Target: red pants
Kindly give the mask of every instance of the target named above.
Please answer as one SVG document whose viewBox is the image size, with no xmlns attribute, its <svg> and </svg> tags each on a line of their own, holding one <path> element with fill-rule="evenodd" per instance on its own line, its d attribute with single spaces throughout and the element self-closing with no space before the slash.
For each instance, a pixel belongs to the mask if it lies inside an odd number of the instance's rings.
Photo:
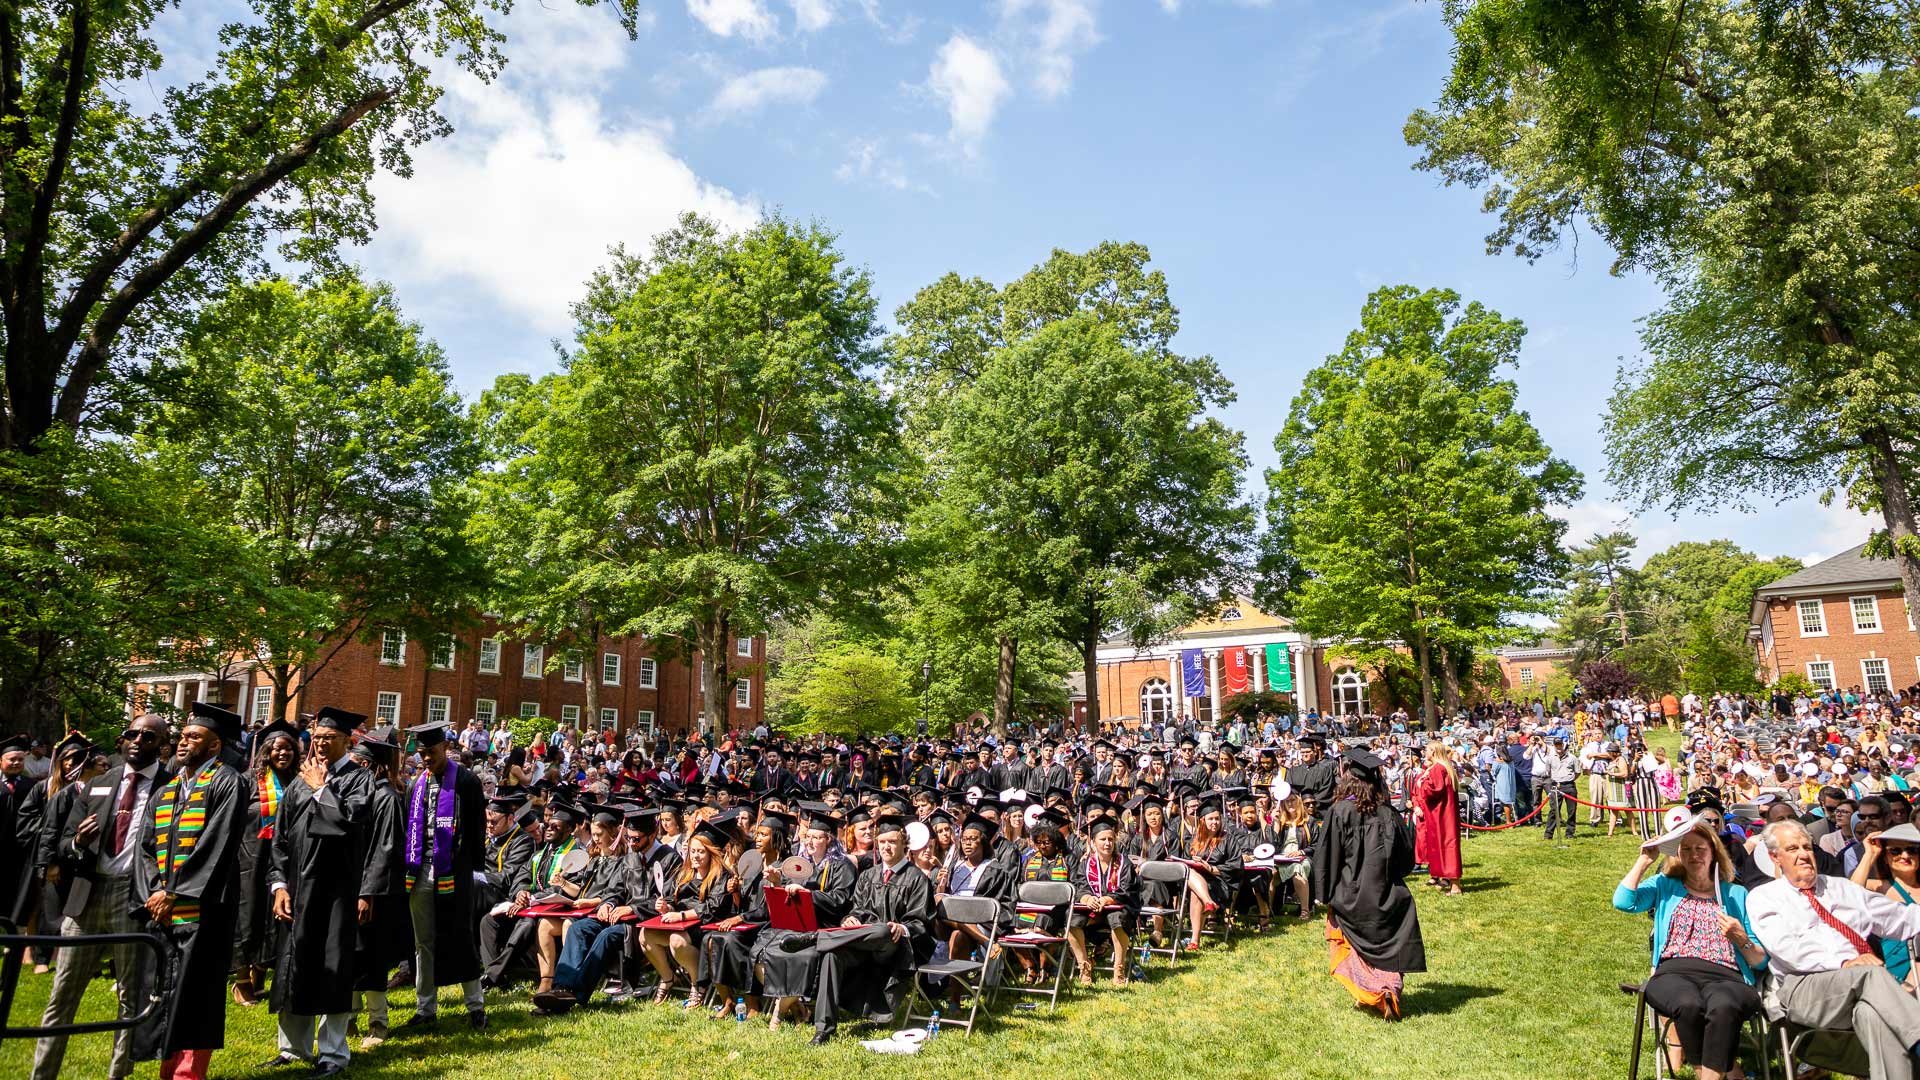
<svg viewBox="0 0 1920 1080">
<path fill-rule="evenodd" d="M 205 1080 L 212 1052 L 209 1048 L 197 1050 L 182 1050 L 167 1058 L 161 1063 L 160 1080 Z"/>
</svg>

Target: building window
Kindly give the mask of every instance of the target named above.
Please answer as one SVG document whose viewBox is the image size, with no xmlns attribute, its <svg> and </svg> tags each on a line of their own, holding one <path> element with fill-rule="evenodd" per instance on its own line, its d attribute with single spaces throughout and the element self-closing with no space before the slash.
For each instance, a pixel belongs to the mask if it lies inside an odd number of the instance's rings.
<svg viewBox="0 0 1920 1080">
<path fill-rule="evenodd" d="M 1798 601 L 1797 608 L 1799 616 L 1801 636 L 1826 636 L 1823 605 L 1819 599 L 1808 599 Z"/>
<path fill-rule="evenodd" d="M 405 664 L 405 646 L 406 640 L 404 631 L 394 630 L 383 631 L 381 642 L 381 664 L 400 666 Z"/>
<path fill-rule="evenodd" d="M 1852 615 L 1854 631 L 1858 633 L 1880 633 L 1882 628 L 1879 617 L 1877 599 L 1872 596 L 1856 596 L 1849 599 Z"/>
<path fill-rule="evenodd" d="M 1832 661 L 1814 661 L 1807 664 L 1807 675 L 1810 682 L 1823 689 L 1830 690 L 1835 688 Z"/>
<path fill-rule="evenodd" d="M 451 698 L 444 695 L 430 695 L 427 699 L 427 723 L 438 723 L 448 721 L 451 710 Z"/>
<path fill-rule="evenodd" d="M 604 685 L 619 685 L 621 676 L 621 656 L 617 653 L 603 653 L 601 678 Z"/>
<path fill-rule="evenodd" d="M 523 647 L 523 677 L 530 678 L 544 678 L 544 650 L 543 646 L 529 644 Z"/>
<path fill-rule="evenodd" d="M 497 705 L 495 699 L 476 699 L 474 713 L 475 720 L 483 726 L 490 728 L 496 719 Z"/>
<path fill-rule="evenodd" d="M 650 710 L 637 710 L 634 715 L 635 727 L 650 737 L 653 733 L 654 723 L 654 712 Z"/>
<path fill-rule="evenodd" d="M 753 657 L 753 638 L 749 636 L 736 638 L 736 655 L 742 657 Z"/>
<path fill-rule="evenodd" d="M 1519 682 L 1524 687 L 1531 687 L 1534 683 L 1535 679 L 1534 670 L 1529 667 L 1524 667 L 1519 669 Z"/>
<path fill-rule="evenodd" d="M 564 662 L 563 669 L 563 677 L 566 681 L 577 682 L 583 681 L 583 662 L 579 660 L 569 660 Z"/>
<path fill-rule="evenodd" d="M 398 725 L 400 716 L 401 694 L 394 692 L 378 692 L 376 706 L 376 717 L 381 723 L 389 725 Z"/>
<path fill-rule="evenodd" d="M 637 686 L 646 689 L 654 689 L 657 685 L 657 663 L 652 657 L 643 657 L 638 660 L 638 677 Z"/>
<path fill-rule="evenodd" d="M 1152 677 L 1142 684 L 1140 691 L 1140 715 L 1144 724 L 1157 726 L 1170 722 L 1173 718 L 1173 695 L 1167 680 Z"/>
<path fill-rule="evenodd" d="M 500 670 L 501 641 L 498 637 L 482 638 L 479 644 L 478 672 L 484 674 L 498 674 Z"/>
<path fill-rule="evenodd" d="M 1368 682 L 1365 677 L 1352 668 L 1348 668 L 1334 678 L 1333 701 L 1335 713 L 1341 715 L 1358 715 L 1366 711 Z"/>
<path fill-rule="evenodd" d="M 540 707 L 538 701 L 522 701 L 519 705 L 519 715 L 523 718 L 537 717 L 540 713 Z"/>
<path fill-rule="evenodd" d="M 1870 693 L 1888 692 L 1891 688 L 1888 661 L 1883 658 L 1861 660 L 1861 668 L 1865 690 Z"/>
<path fill-rule="evenodd" d="M 575 730 L 579 729 L 581 714 L 581 707 L 576 705 L 563 705 L 561 711 L 561 723 L 563 727 Z"/>
<path fill-rule="evenodd" d="M 455 643 L 451 636 L 439 638 L 434 646 L 431 659 L 432 667 L 439 669 L 452 669 L 455 665 L 455 656 L 456 650 Z"/>
<path fill-rule="evenodd" d="M 601 707 L 599 711 L 599 724 L 602 730 L 617 729 L 618 725 L 618 710 L 610 707 Z"/>
<path fill-rule="evenodd" d="M 735 681 L 734 705 L 739 708 L 750 708 L 752 701 L 752 690 L 750 680 L 743 678 Z"/>
<path fill-rule="evenodd" d="M 1220 621 L 1237 621 L 1244 618 L 1242 611 L 1236 607 L 1229 607 L 1223 611 L 1220 617 Z"/>
<path fill-rule="evenodd" d="M 273 686 L 261 686 L 253 689 L 252 721 L 257 725 L 266 722 L 272 706 Z"/>
</svg>

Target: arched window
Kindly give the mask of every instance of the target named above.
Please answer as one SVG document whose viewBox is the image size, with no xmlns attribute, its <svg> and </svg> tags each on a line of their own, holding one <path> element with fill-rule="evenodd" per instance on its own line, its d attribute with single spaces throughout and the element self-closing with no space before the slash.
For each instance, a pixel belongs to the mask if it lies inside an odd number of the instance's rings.
<svg viewBox="0 0 1920 1080">
<path fill-rule="evenodd" d="M 1368 680 L 1353 668 L 1347 668 L 1335 676 L 1333 690 L 1334 712 L 1339 715 L 1358 715 L 1366 711 Z"/>
<path fill-rule="evenodd" d="M 1165 679 L 1155 678 L 1145 681 L 1140 690 L 1140 716 L 1143 723 L 1156 725 L 1170 722 L 1173 718 L 1173 696 L 1170 685 Z"/>
</svg>

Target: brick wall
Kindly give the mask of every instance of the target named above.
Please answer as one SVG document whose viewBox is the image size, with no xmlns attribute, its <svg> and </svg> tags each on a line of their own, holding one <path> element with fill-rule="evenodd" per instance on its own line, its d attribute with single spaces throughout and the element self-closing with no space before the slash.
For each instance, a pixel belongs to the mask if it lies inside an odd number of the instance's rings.
<svg viewBox="0 0 1920 1080">
<path fill-rule="evenodd" d="M 1900 591 L 1862 590 L 1803 596 L 1772 597 L 1767 600 L 1767 618 L 1771 626 L 1774 647 L 1771 655 L 1760 656 L 1761 666 L 1770 681 L 1789 671 L 1813 678 L 1821 671 L 1830 670 L 1833 683 L 1841 688 L 1866 688 L 1868 667 L 1884 662 L 1890 687 L 1903 688 L 1920 681 L 1920 635 L 1911 628 Z M 1878 631 L 1856 624 L 1854 598 L 1872 599 L 1871 612 L 1878 624 Z M 1823 632 L 1803 628 L 1800 601 L 1817 603 Z"/>
</svg>

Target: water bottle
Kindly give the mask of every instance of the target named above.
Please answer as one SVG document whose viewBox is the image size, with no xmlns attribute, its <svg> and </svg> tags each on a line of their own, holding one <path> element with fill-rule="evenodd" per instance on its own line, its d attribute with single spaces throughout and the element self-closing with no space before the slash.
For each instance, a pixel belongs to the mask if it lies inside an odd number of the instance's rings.
<svg viewBox="0 0 1920 1080">
<path fill-rule="evenodd" d="M 940 1015 L 937 1009 L 932 1012 L 929 1022 L 926 1027 L 926 1035 L 929 1040 L 937 1038 L 940 1033 Z"/>
<path fill-rule="evenodd" d="M 734 1017 L 737 1023 L 744 1023 L 748 1017 L 748 1011 L 744 996 L 737 998 L 734 1007 Z"/>
</svg>

